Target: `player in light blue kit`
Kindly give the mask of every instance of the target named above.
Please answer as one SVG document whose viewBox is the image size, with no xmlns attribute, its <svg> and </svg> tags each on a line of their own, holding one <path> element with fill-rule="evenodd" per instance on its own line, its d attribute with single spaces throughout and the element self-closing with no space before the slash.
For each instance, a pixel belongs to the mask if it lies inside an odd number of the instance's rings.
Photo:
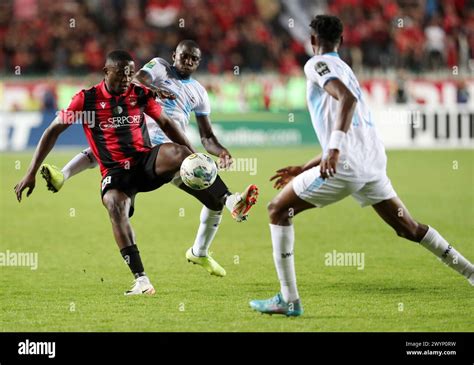
<svg viewBox="0 0 474 365">
<path fill-rule="evenodd" d="M 294 264 L 294 230 L 291 217 L 305 210 L 317 207 L 321 208 L 341 200 L 350 195 L 363 207 L 372 206 L 382 219 L 394 229 L 399 236 L 418 243 L 433 253 L 445 263 L 469 280 L 470 284 L 474 286 L 474 266 L 448 243 L 434 228 L 414 220 L 394 190 L 386 173 L 386 156 L 384 147 L 377 133 L 359 84 L 350 67 L 340 59 L 337 51 L 342 41 L 343 25 L 337 17 L 318 14 L 310 24 L 312 30 L 311 41 L 315 55 L 306 64 L 304 69 L 307 80 L 307 101 L 314 129 L 324 152 L 302 166 L 291 166 L 278 170 L 271 180 L 276 179 L 275 187 L 282 190 L 271 202 L 268 208 L 274 260 L 282 290 L 275 297 L 265 300 L 254 300 L 249 303 L 252 308 L 261 313 L 297 316 L 304 314 L 297 288 Z"/>
<path fill-rule="evenodd" d="M 228 168 L 232 162 L 232 158 L 228 150 L 220 144 L 213 132 L 209 116 L 211 111 L 207 91 L 200 83 L 191 77 L 198 67 L 201 59 L 201 52 L 197 44 L 191 40 L 185 40 L 179 43 L 173 55 L 173 66 L 161 58 L 154 58 L 142 67 L 135 76 L 134 82 L 141 84 L 155 91 L 158 96 L 156 100 L 163 108 L 168 116 L 186 133 L 191 113 L 195 113 L 202 143 L 207 152 L 219 158 L 219 167 Z M 229 210 L 233 218 L 239 222 L 246 220 L 250 209 L 257 201 L 258 189 L 254 184 L 250 185 L 241 193 L 231 194 L 222 180 L 219 176 L 211 187 L 200 191 L 192 189 L 183 184 L 178 174 L 172 183 L 201 201 L 204 205 L 201 211 L 199 228 L 193 245 L 186 253 L 186 259 L 190 262 L 200 265 L 212 275 L 225 276 L 227 272 L 209 254 L 209 247 L 216 234 L 222 218 L 222 210 L 224 206 Z M 48 188 L 54 192 L 59 191 L 67 180 L 73 176 L 89 168 L 94 168 L 97 164 L 89 148 L 77 155 L 60 170 L 54 166 L 45 163 L 41 168 L 41 173 L 47 183 Z M 171 142 L 154 121 L 145 114 L 151 144 L 156 145 Z M 131 294 L 140 294 L 139 286 L 131 289 Z"/>
</svg>

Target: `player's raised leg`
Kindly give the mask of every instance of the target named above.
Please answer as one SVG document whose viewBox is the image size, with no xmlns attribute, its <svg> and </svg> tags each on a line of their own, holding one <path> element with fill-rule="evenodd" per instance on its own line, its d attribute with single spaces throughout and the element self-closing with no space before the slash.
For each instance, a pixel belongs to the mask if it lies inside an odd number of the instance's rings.
<svg viewBox="0 0 474 365">
<path fill-rule="evenodd" d="M 216 181 L 208 189 L 202 190 L 194 190 L 183 184 L 179 178 L 175 179 L 175 184 L 182 190 L 193 196 L 197 199 L 204 205 L 201 210 L 199 227 L 193 246 L 188 249 L 185 256 L 188 261 L 201 266 L 212 275 L 224 277 L 226 275 L 226 271 L 217 261 L 213 259 L 209 253 L 209 248 L 216 234 L 222 219 L 222 211 L 226 197 L 231 194 L 222 180 L 218 175 Z"/>
<path fill-rule="evenodd" d="M 257 202 L 258 188 L 254 185 L 250 185 L 242 194 L 238 193 L 232 194 L 219 176 L 217 176 L 216 180 L 210 188 L 203 190 L 194 190 L 181 183 L 180 179 L 175 179 L 175 183 L 178 187 L 199 200 L 204 205 L 201 211 L 200 218 L 200 223 L 194 244 L 186 253 L 186 259 L 190 262 L 200 265 L 212 275 L 221 276 L 225 276 L 226 272 L 209 254 L 209 248 L 217 232 L 220 223 L 222 219 L 222 211 L 225 205 L 232 213 L 233 210 L 238 211 L 237 215 L 242 220 L 246 220 L 250 209 Z"/>
<path fill-rule="evenodd" d="M 226 271 L 211 255 L 208 251 L 211 244 L 217 232 L 220 223 L 222 219 L 222 211 L 214 211 L 203 205 L 200 216 L 200 223 L 193 246 L 186 251 L 185 256 L 188 262 L 202 266 L 209 274 L 220 277 L 226 276 Z"/>
<path fill-rule="evenodd" d="M 173 184 L 199 199 L 204 205 L 200 217 L 200 224 L 194 245 L 186 252 L 185 256 L 188 261 L 201 266 L 211 274 L 222 277 L 226 275 L 225 270 L 208 254 L 208 249 L 216 233 L 222 217 L 222 211 L 224 204 L 224 200 L 228 189 L 218 176 L 215 182 L 210 188 L 203 190 L 194 190 L 186 186 L 181 180 L 179 176 L 175 176 L 173 180 Z M 170 155 L 167 161 L 173 163 L 172 159 L 179 155 L 178 160 L 174 162 L 176 166 L 170 166 L 169 170 L 175 174 L 181 164 L 182 160 L 189 155 L 188 150 L 178 151 L 182 146 L 175 145 L 167 143 L 161 146 L 160 151 L 163 156 Z M 160 153 L 157 158 L 156 166 L 160 166 Z M 162 172 L 156 171 L 159 176 Z"/>
<path fill-rule="evenodd" d="M 207 207 L 212 210 L 219 211 L 226 207 L 237 222 L 243 222 L 247 220 L 250 209 L 257 203 L 259 191 L 257 186 L 253 184 L 249 185 L 242 193 L 231 193 L 228 188 L 218 174 L 215 181 L 209 188 L 202 190 L 194 190 L 182 183 L 181 179 L 177 178 L 174 179 L 174 184 L 178 187 L 199 200 Z"/>
<path fill-rule="evenodd" d="M 257 186 L 253 184 L 249 185 L 243 192 L 231 193 L 228 188 L 218 174 L 214 183 L 208 189 L 200 190 L 194 190 L 187 186 L 178 178 L 174 179 L 174 184 L 181 189 L 192 195 L 202 202 L 206 206 L 208 206 L 209 202 L 217 208 L 212 210 L 222 210 L 225 206 L 237 222 L 243 222 L 247 220 L 250 209 L 256 204 L 258 197 L 259 191 Z"/>
<path fill-rule="evenodd" d="M 131 289 L 125 292 L 125 295 L 129 295 L 146 294 L 151 295 L 155 294 L 155 290 L 149 280 L 145 273 L 138 248 L 135 242 L 135 236 L 129 218 L 129 213 L 131 205 L 131 198 L 123 192 L 116 189 L 109 189 L 103 196 L 102 201 L 109 214 L 110 219 L 115 240 L 120 250 L 120 252 L 135 278 L 134 284 Z"/>
<path fill-rule="evenodd" d="M 188 261 L 201 266 L 212 275 L 222 277 L 226 275 L 226 271 L 209 253 L 209 248 L 218 230 L 219 225 L 222 220 L 222 211 L 224 206 L 223 201 L 228 192 L 227 188 L 218 175 L 215 182 L 210 188 L 203 190 L 195 190 L 191 189 L 182 183 L 178 183 L 178 187 L 199 200 L 203 205 L 200 215 L 200 222 L 193 246 L 187 250 L 185 256 Z"/>
<path fill-rule="evenodd" d="M 299 316 L 304 312 L 298 294 L 294 261 L 294 229 L 291 218 L 302 211 L 315 207 L 315 206 L 299 198 L 293 190 L 293 183 L 291 182 L 271 201 L 268 207 L 268 211 L 270 220 L 270 227 L 273 249 L 273 255 L 274 261 L 281 287 L 281 291 L 274 297 L 266 300 L 252 300 L 249 305 L 258 312 L 270 314 L 283 314 L 289 316 Z"/>
<path fill-rule="evenodd" d="M 447 242 L 435 229 L 427 225 L 418 222 L 413 219 L 401 200 L 397 197 L 373 205 L 373 207 L 380 217 L 394 229 L 399 236 L 415 242 L 419 242 L 424 247 L 430 251 L 446 264 L 468 279 L 471 285 L 474 285 L 474 265 L 470 262 Z"/>
<path fill-rule="evenodd" d="M 97 166 L 97 163 L 90 148 L 87 148 L 72 158 L 61 170 L 53 165 L 47 164 L 43 164 L 40 169 L 41 176 L 46 180 L 48 190 L 50 190 L 54 193 L 58 192 L 69 178 L 87 169 Z"/>
<path fill-rule="evenodd" d="M 248 214 L 251 208 L 256 204 L 258 197 L 259 192 L 257 185 L 251 184 L 241 193 L 235 193 L 227 195 L 225 201 L 225 206 L 230 212 L 233 218 L 238 222 L 245 222 L 248 218 Z"/>
</svg>

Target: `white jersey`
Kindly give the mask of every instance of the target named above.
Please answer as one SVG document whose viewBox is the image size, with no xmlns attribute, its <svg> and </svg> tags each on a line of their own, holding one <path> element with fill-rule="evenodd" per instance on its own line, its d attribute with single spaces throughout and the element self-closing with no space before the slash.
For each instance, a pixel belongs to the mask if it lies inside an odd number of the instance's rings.
<svg viewBox="0 0 474 365">
<path fill-rule="evenodd" d="M 141 69 L 151 75 L 153 85 L 176 95 L 176 99 L 172 100 L 156 98 L 156 99 L 168 116 L 186 133 L 191 113 L 194 112 L 196 116 L 209 115 L 211 110 L 208 95 L 206 89 L 197 81 L 191 78 L 187 79 L 182 79 L 177 73 L 174 67 L 165 60 L 161 58 L 154 58 L 146 64 Z M 151 142 L 154 146 L 155 145 L 171 141 L 169 139 L 154 120 L 145 115 L 146 121 Z"/>
<path fill-rule="evenodd" d="M 336 168 L 338 176 L 342 179 L 363 182 L 370 181 L 385 173 L 386 167 L 386 156 L 383 144 L 377 133 L 374 123 L 358 82 L 352 70 L 345 62 L 341 60 L 336 52 L 332 52 L 321 55 L 313 56 L 306 64 L 304 69 L 307 80 L 307 101 L 313 127 L 320 142 L 323 152 L 323 157 L 327 157 L 330 136 L 335 127 L 339 113 L 339 102 L 324 90 L 325 84 L 332 79 L 338 78 L 352 93 L 357 99 L 351 126 L 347 132 L 345 140 L 341 146 L 339 163 Z"/>
</svg>

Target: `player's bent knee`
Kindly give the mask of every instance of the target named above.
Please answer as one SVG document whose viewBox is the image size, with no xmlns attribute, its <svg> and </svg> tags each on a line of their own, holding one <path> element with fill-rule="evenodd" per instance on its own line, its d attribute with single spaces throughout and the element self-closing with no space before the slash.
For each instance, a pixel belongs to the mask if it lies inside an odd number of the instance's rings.
<svg viewBox="0 0 474 365">
<path fill-rule="evenodd" d="M 179 164 L 188 156 L 193 153 L 189 150 L 189 148 L 188 147 L 181 145 L 176 145 L 176 157 L 178 160 Z"/>
<path fill-rule="evenodd" d="M 109 214 L 111 220 L 117 223 L 122 221 L 128 219 L 128 214 L 130 206 L 130 202 L 129 199 L 124 199 L 119 197 L 112 193 L 110 194 L 106 193 L 102 199 L 103 203 Z"/>
<path fill-rule="evenodd" d="M 192 153 L 186 146 L 180 145 L 175 145 L 175 148 L 173 152 L 173 157 L 174 163 L 173 163 L 177 171 L 178 170 L 179 170 L 184 159 Z"/>
<path fill-rule="evenodd" d="M 119 224 L 123 222 L 128 220 L 129 205 L 128 202 L 124 201 L 119 201 L 108 209 L 110 218 L 113 222 Z"/>
<path fill-rule="evenodd" d="M 191 151 L 185 146 L 173 143 L 165 143 L 160 147 L 159 158 L 160 162 L 156 164 L 156 173 L 159 175 L 163 173 L 173 173 L 179 170 L 182 162 L 185 158 L 191 154 Z"/>
<path fill-rule="evenodd" d="M 279 205 L 275 200 L 272 200 L 267 206 L 267 210 L 271 221 L 279 221 L 288 219 L 288 213 L 286 209 L 282 209 Z"/>
</svg>

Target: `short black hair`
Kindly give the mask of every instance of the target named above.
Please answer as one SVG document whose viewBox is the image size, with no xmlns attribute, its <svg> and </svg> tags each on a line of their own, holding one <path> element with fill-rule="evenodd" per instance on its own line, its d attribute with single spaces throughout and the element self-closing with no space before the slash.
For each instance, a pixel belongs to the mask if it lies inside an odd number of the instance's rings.
<svg viewBox="0 0 474 365">
<path fill-rule="evenodd" d="M 199 45 L 194 40 L 186 39 L 187 40 L 183 40 L 177 45 L 176 49 L 183 47 L 194 48 L 200 49 Z"/>
<path fill-rule="evenodd" d="M 337 44 L 341 37 L 343 32 L 343 25 L 341 21 L 338 17 L 329 15 L 318 15 L 311 21 L 310 26 L 316 35 L 321 39 L 333 45 Z"/>
<path fill-rule="evenodd" d="M 106 64 L 109 63 L 125 62 L 134 61 L 133 57 L 130 54 L 130 53 L 124 50 L 114 50 L 107 54 L 106 60 Z"/>
</svg>

